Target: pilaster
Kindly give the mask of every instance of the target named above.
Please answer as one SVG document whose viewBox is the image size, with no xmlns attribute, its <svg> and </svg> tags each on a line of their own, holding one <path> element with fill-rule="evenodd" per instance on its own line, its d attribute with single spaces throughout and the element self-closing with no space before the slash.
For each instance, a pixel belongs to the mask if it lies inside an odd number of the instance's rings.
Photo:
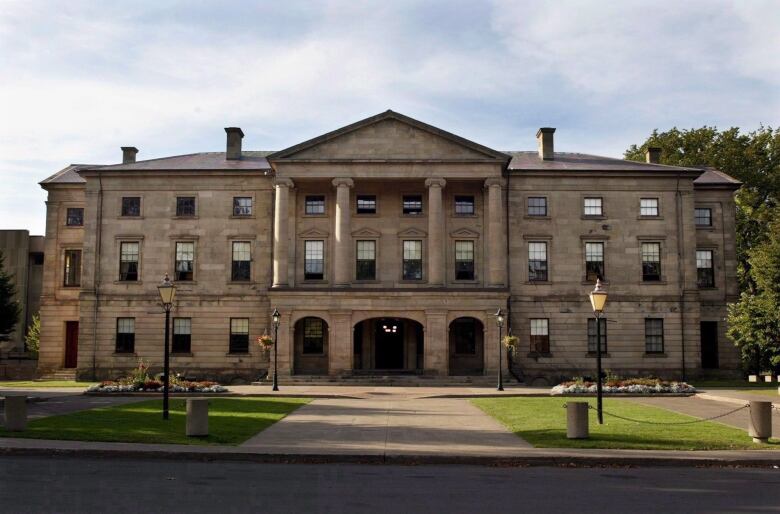
<svg viewBox="0 0 780 514">
<path fill-rule="evenodd" d="M 337 178 L 332 181 L 333 186 L 336 187 L 335 234 L 334 263 L 334 285 L 339 286 L 346 286 L 351 282 L 350 278 L 351 263 L 350 194 L 350 190 L 354 185 L 353 179 L 348 178 Z"/>
<path fill-rule="evenodd" d="M 445 275 L 444 242 L 444 234 L 445 224 L 442 200 L 442 190 L 446 184 L 446 180 L 439 178 L 430 178 L 425 181 L 425 185 L 428 189 L 428 254 L 427 258 L 428 262 L 428 283 L 433 286 L 444 285 Z"/>
</svg>

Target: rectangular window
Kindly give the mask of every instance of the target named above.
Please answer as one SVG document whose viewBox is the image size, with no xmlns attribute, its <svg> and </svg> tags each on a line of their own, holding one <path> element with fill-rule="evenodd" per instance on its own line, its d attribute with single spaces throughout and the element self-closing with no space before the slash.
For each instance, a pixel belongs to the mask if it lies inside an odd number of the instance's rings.
<svg viewBox="0 0 780 514">
<path fill-rule="evenodd" d="M 80 286 L 81 268 L 81 250 L 65 250 L 64 259 L 64 278 L 63 285 L 67 287 L 76 287 Z"/>
<path fill-rule="evenodd" d="M 305 197 L 305 214 L 310 215 L 320 215 L 325 214 L 325 195 L 310 195 Z"/>
<path fill-rule="evenodd" d="M 376 196 L 372 195 L 357 195 L 357 214 L 376 214 Z"/>
<path fill-rule="evenodd" d="M 659 206 L 657 198 L 641 198 L 640 201 L 640 215 L 648 217 L 657 217 L 659 214 Z"/>
<path fill-rule="evenodd" d="M 530 350 L 532 353 L 545 354 L 550 354 L 549 333 L 549 319 L 530 319 Z"/>
<path fill-rule="evenodd" d="M 173 318 L 173 326 L 172 353 L 191 353 L 191 318 Z"/>
<path fill-rule="evenodd" d="M 547 216 L 547 197 L 529 197 L 528 200 L 527 211 L 529 216 Z"/>
<path fill-rule="evenodd" d="M 230 318 L 230 330 L 229 353 L 248 353 L 249 349 L 249 320 L 246 318 Z"/>
<path fill-rule="evenodd" d="M 596 318 L 589 318 L 587 322 L 587 349 L 588 353 L 597 353 L 596 341 L 597 337 Z M 599 320 L 600 330 L 601 350 L 602 354 L 607 352 L 607 326 L 605 318 L 600 318 Z"/>
<path fill-rule="evenodd" d="M 139 250 L 140 244 L 137 242 L 122 242 L 120 245 L 120 272 L 119 281 L 137 281 L 139 278 Z"/>
<path fill-rule="evenodd" d="M 422 208 L 422 195 L 403 195 L 403 214 L 408 215 L 421 215 L 423 211 Z"/>
<path fill-rule="evenodd" d="M 695 225 L 698 226 L 707 227 L 712 226 L 712 212 L 710 208 L 695 208 Z"/>
<path fill-rule="evenodd" d="M 134 353 L 135 331 L 135 318 L 117 318 L 115 353 Z"/>
<path fill-rule="evenodd" d="M 136 217 L 140 216 L 140 197 L 123 197 L 121 207 L 121 215 L 129 217 Z"/>
<path fill-rule="evenodd" d="M 547 242 L 529 242 L 528 249 L 529 282 L 544 282 L 548 281 Z"/>
<path fill-rule="evenodd" d="M 251 281 L 251 246 L 249 242 L 240 242 L 236 241 L 232 243 L 232 254 L 231 277 L 231 281 Z"/>
<path fill-rule="evenodd" d="M 83 226 L 83 216 L 84 208 L 68 208 L 67 211 L 66 226 Z"/>
<path fill-rule="evenodd" d="M 710 288 L 715 286 L 714 280 L 713 251 L 709 250 L 697 250 L 696 253 L 697 277 L 698 288 Z"/>
<path fill-rule="evenodd" d="M 376 242 L 372 240 L 368 240 L 366 241 L 356 241 L 356 280 L 376 280 Z"/>
<path fill-rule="evenodd" d="M 318 318 L 305 318 L 304 321 L 303 348 L 303 354 L 324 354 L 324 330 L 323 321 Z"/>
<path fill-rule="evenodd" d="M 455 241 L 455 262 L 456 280 L 474 280 L 474 241 Z"/>
<path fill-rule="evenodd" d="M 645 349 L 646 353 L 664 353 L 664 340 L 663 319 L 657 318 L 645 318 Z"/>
<path fill-rule="evenodd" d="M 474 196 L 455 196 L 455 215 L 473 215 L 475 212 L 475 203 Z"/>
<path fill-rule="evenodd" d="M 304 278 L 307 280 L 322 280 L 324 277 L 324 241 L 319 241 L 313 240 L 304 242 Z"/>
<path fill-rule="evenodd" d="M 594 282 L 598 279 L 604 280 L 605 275 L 604 254 L 604 243 L 600 242 L 585 242 L 585 249 L 586 271 L 586 281 Z"/>
<path fill-rule="evenodd" d="M 233 216 L 252 216 L 252 197 L 233 197 Z"/>
<path fill-rule="evenodd" d="M 659 281 L 661 280 L 661 243 L 642 243 L 641 247 L 642 265 L 642 280 L 646 282 Z"/>
<path fill-rule="evenodd" d="M 192 217 L 196 215 L 195 197 L 191 196 L 185 197 L 176 197 L 176 216 L 181 217 Z"/>
<path fill-rule="evenodd" d="M 585 216 L 603 216 L 602 202 L 602 198 L 598 197 L 592 197 L 590 198 L 584 198 L 584 212 L 583 212 Z"/>
<path fill-rule="evenodd" d="M 409 241 L 403 241 L 403 280 L 422 280 L 422 241 L 416 240 L 411 240 Z"/>
<path fill-rule="evenodd" d="M 175 281 L 192 281 L 194 274 L 194 262 L 195 242 L 176 242 L 175 249 L 176 254 L 175 259 Z"/>
</svg>

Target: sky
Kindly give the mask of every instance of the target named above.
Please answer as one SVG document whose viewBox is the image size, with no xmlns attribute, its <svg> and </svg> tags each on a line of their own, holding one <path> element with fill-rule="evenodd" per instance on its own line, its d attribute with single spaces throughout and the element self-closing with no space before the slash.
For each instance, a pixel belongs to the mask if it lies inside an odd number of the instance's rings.
<svg viewBox="0 0 780 514">
<path fill-rule="evenodd" d="M 537 127 L 556 126 L 556 150 L 621 157 L 631 143 L 641 144 L 653 129 L 736 126 L 749 131 L 762 125 L 780 125 L 780 2 L 776 0 L 630 1 L 387 0 L 257 1 L 139 1 L 135 2 L 0 0 L 0 229 L 26 229 L 42 235 L 45 227 L 45 193 L 37 183 L 71 163 L 107 164 L 121 162 L 120 146 L 138 146 L 138 160 L 202 151 L 225 151 L 225 126 L 241 126 L 246 150 L 279 150 L 366 117 L 391 109 L 498 150 L 534 150 Z"/>
</svg>

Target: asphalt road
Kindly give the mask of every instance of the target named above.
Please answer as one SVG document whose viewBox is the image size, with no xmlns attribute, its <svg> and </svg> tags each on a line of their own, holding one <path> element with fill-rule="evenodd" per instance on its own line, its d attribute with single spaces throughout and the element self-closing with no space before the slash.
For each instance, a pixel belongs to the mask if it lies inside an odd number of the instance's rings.
<svg viewBox="0 0 780 514">
<path fill-rule="evenodd" d="M 729 513 L 780 512 L 780 469 L 646 468 L 497 468 L 462 466 L 418 466 L 266 464 L 238 462 L 195 462 L 152 460 L 104 460 L 63 457 L 0 457 L 0 511 L 12 513 L 41 512 L 162 513 L 299 512 L 442 513 L 571 512 L 688 513 L 711 512 Z"/>
</svg>

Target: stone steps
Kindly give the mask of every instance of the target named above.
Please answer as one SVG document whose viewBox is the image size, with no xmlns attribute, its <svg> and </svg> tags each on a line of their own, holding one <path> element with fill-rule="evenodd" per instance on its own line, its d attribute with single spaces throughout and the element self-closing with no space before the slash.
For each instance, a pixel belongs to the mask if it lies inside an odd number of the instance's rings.
<svg viewBox="0 0 780 514">
<path fill-rule="evenodd" d="M 76 370 L 65 369 L 61 369 L 45 373 L 35 380 L 40 381 L 75 381 L 76 377 Z"/>
</svg>

